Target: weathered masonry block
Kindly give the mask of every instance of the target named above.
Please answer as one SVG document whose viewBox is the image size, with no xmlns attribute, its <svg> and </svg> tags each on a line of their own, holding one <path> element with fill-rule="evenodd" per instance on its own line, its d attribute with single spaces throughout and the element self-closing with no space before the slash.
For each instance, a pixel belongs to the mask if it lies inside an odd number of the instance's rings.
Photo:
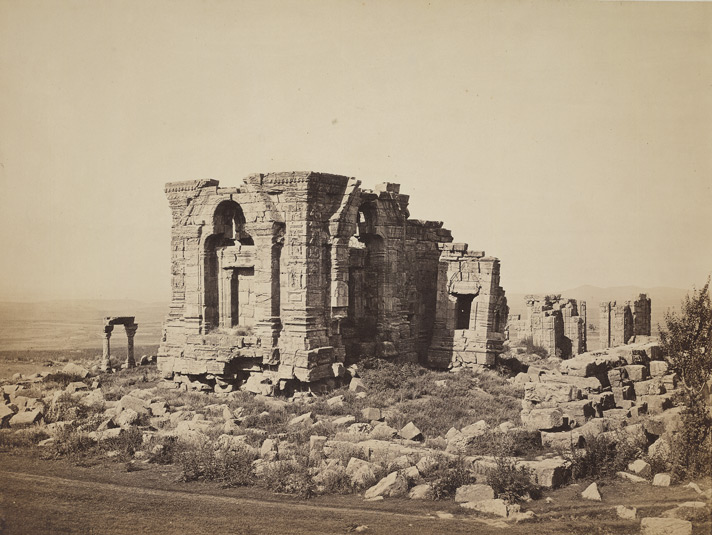
<svg viewBox="0 0 712 535">
<path fill-rule="evenodd" d="M 449 367 L 460 362 L 490 364 L 501 349 L 507 314 L 505 293 L 499 286 L 499 261 L 467 250 L 467 245 L 451 245 L 452 235 L 438 222 L 409 219 L 408 196 L 401 194 L 399 184 L 383 183 L 372 190 L 361 188 L 358 179 L 309 171 L 250 175 L 240 187 L 222 187 L 214 180 L 168 183 L 166 192 L 172 212 L 171 262 L 172 266 L 172 299 L 157 360 L 163 375 L 186 388 L 226 391 L 239 387 L 265 393 L 290 390 L 308 385 L 312 388 L 329 387 L 344 374 L 344 366 L 365 356 L 388 358 L 397 355 L 426 364 Z"/>
<path fill-rule="evenodd" d="M 640 294 L 637 300 L 632 303 L 628 301 L 622 304 L 618 304 L 614 301 L 610 302 L 601 302 L 600 307 L 601 349 L 628 344 L 634 337 L 651 336 L 651 299 L 645 294 Z"/>
<path fill-rule="evenodd" d="M 528 295 L 526 298 L 527 310 L 525 315 L 511 315 L 508 319 L 508 337 L 514 342 L 520 342 L 530 337 L 534 344 L 544 347 L 550 355 L 566 358 L 587 352 L 586 311 L 586 302 L 582 300 L 579 304 L 575 299 L 562 299 L 560 295 L 548 295 L 544 296 Z"/>
</svg>

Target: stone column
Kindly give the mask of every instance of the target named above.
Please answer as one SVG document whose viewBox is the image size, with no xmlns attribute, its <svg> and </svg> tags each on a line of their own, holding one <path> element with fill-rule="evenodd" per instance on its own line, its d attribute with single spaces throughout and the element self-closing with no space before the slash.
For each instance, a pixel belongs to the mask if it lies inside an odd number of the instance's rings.
<svg viewBox="0 0 712 535">
<path fill-rule="evenodd" d="M 110 352 L 110 340 L 111 334 L 113 330 L 113 325 L 105 325 L 104 328 L 103 351 L 101 367 L 101 371 L 108 371 L 111 369 Z"/>
<path fill-rule="evenodd" d="M 219 284 L 219 301 L 218 305 L 219 315 L 219 325 L 221 328 L 228 329 L 232 328 L 235 322 L 232 317 L 233 303 L 233 297 L 238 297 L 232 295 L 233 284 L 233 279 L 236 275 L 235 270 L 231 269 L 220 269 L 218 284 Z"/>
<path fill-rule="evenodd" d="M 124 368 L 131 368 L 136 366 L 134 355 L 134 338 L 138 325 L 133 323 L 132 325 L 125 325 L 125 329 L 127 336 L 127 358 L 125 363 Z"/>
</svg>

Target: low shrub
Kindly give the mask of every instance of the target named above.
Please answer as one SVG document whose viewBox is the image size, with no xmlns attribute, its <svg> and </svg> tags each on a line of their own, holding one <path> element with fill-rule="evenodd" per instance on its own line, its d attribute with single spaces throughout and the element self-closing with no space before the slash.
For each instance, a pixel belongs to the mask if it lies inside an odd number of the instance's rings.
<svg viewBox="0 0 712 535">
<path fill-rule="evenodd" d="M 437 466 L 433 468 L 428 478 L 434 494 L 434 498 L 440 500 L 447 499 L 455 496 L 456 490 L 461 486 L 476 483 L 476 476 L 466 466 L 462 458 L 451 459 L 443 457 L 439 457 Z"/>
<path fill-rule="evenodd" d="M 256 457 L 254 453 L 246 448 L 235 451 L 216 451 L 211 441 L 203 441 L 196 444 L 186 444 L 181 447 L 177 457 L 182 470 L 182 477 L 184 481 L 216 481 L 227 487 L 245 486 L 253 483 L 254 479 L 252 464 Z"/>
<path fill-rule="evenodd" d="M 68 426 L 63 429 L 55 436 L 55 440 L 50 446 L 47 451 L 47 455 L 51 457 L 58 458 L 65 457 L 76 463 L 85 458 L 95 450 L 96 444 L 94 440 L 85 432 L 79 431 L 73 427 Z"/>
<path fill-rule="evenodd" d="M 117 460 L 122 462 L 127 461 L 133 457 L 136 451 L 140 450 L 143 443 L 143 432 L 139 429 L 135 427 L 131 427 L 122 431 L 118 436 L 109 438 L 102 441 L 99 445 L 101 450 L 108 452 L 113 451 L 118 452 Z"/>
<path fill-rule="evenodd" d="M 571 463 L 572 477 L 575 481 L 590 478 L 607 478 L 614 477 L 617 472 L 625 470 L 630 462 L 643 455 L 647 441 L 642 432 L 639 436 L 625 436 L 619 432 L 614 436 L 607 434 L 595 436 L 585 436 L 585 449 L 579 449 L 573 443 L 568 450 L 560 452 L 563 457 Z"/>
<path fill-rule="evenodd" d="M 261 482 L 271 491 L 280 493 L 293 494 L 302 498 L 309 498 L 313 496 L 316 491 L 316 486 L 311 475 L 308 463 L 302 459 L 300 460 L 278 461 L 270 463 L 265 467 L 261 477 Z"/>
<path fill-rule="evenodd" d="M 0 451 L 16 449 L 25 449 L 33 446 L 49 437 L 47 433 L 40 427 L 29 427 L 31 428 L 16 430 L 4 429 L 0 430 Z"/>
<path fill-rule="evenodd" d="M 496 497 L 512 503 L 529 498 L 535 498 L 539 495 L 540 491 L 539 487 L 533 483 L 532 471 L 522 466 L 518 466 L 512 457 L 499 456 L 495 458 L 496 466 L 488 471 L 486 478 L 487 484 L 491 486 L 494 491 Z"/>
</svg>

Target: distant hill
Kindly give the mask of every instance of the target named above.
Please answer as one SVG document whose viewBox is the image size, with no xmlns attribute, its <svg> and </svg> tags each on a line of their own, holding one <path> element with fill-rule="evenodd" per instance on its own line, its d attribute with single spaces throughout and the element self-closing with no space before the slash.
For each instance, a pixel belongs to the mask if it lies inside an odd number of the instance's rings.
<svg viewBox="0 0 712 535">
<path fill-rule="evenodd" d="M 657 325 L 663 323 L 665 312 L 669 310 L 679 310 L 680 303 L 689 290 L 666 287 L 660 287 L 646 288 L 634 286 L 612 287 L 604 288 L 588 285 L 584 285 L 573 289 L 548 292 L 554 294 L 560 294 L 564 297 L 573 298 L 587 303 L 587 320 L 598 328 L 599 322 L 599 302 L 612 301 L 622 302 L 634 301 L 642 292 L 651 298 L 651 322 L 653 331 L 657 330 Z M 524 300 L 526 294 L 506 293 L 511 314 L 522 314 L 526 306 Z"/>
<path fill-rule="evenodd" d="M 135 300 L 58 300 L 41 302 L 0 302 L 0 350 L 51 349 L 73 349 L 96 348 L 100 351 L 102 344 L 102 335 L 103 317 L 108 316 L 135 316 L 139 327 L 135 337 L 135 346 L 152 345 L 160 343 L 162 323 L 168 312 L 168 303 L 148 303 Z M 121 327 L 116 327 L 111 339 L 112 345 L 118 352 L 125 351 L 126 338 Z"/>
</svg>

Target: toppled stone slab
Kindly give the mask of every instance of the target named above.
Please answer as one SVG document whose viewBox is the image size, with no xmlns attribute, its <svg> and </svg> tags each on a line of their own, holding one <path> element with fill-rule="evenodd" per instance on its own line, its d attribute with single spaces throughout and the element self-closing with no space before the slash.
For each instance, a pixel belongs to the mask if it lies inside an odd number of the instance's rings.
<svg viewBox="0 0 712 535">
<path fill-rule="evenodd" d="M 654 475 L 653 482 L 653 486 L 664 487 L 670 486 L 671 482 L 671 475 L 664 473 L 659 473 Z"/>
<path fill-rule="evenodd" d="M 570 463 L 563 458 L 558 456 L 548 458 L 519 461 L 517 466 L 521 466 L 531 471 L 533 475 L 533 482 L 544 488 L 550 489 L 557 488 L 564 485 L 570 481 L 571 475 Z"/>
<path fill-rule="evenodd" d="M 407 440 L 422 441 L 424 438 L 421 431 L 417 428 L 413 422 L 408 422 L 398 433 L 399 436 Z"/>
</svg>

